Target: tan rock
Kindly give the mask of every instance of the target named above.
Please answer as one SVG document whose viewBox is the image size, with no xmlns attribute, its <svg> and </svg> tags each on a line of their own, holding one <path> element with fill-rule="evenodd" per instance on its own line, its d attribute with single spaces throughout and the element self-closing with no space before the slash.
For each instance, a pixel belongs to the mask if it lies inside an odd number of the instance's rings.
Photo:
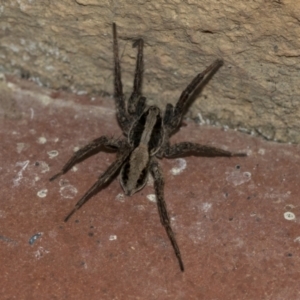
<svg viewBox="0 0 300 300">
<path fill-rule="evenodd" d="M 141 1 L 64 0 L 60 1 L 38 0 L 9 0 L 0 2 L 0 71 L 16 73 L 35 81 L 39 84 L 56 89 L 66 89 L 78 93 L 113 93 L 112 21 L 117 23 L 122 64 L 124 90 L 129 93 L 132 86 L 136 49 L 132 49 L 131 44 L 135 38 L 143 37 L 145 41 L 145 69 L 143 90 L 149 101 L 162 107 L 168 102 L 175 103 L 181 92 L 194 76 L 217 58 L 222 58 L 225 63 L 208 84 L 191 107 L 189 116 L 198 118 L 204 123 L 217 124 L 259 134 L 268 139 L 286 142 L 300 142 L 300 87 L 299 83 L 300 29 L 300 2 L 291 0 L 266 1 L 200 1 L 196 0 L 182 1 Z"/>
</svg>

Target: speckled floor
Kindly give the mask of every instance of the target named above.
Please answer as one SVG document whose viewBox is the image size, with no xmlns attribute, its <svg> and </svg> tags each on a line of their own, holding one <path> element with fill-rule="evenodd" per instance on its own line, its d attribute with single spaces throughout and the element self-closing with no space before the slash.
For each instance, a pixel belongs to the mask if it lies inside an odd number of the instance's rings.
<svg viewBox="0 0 300 300">
<path fill-rule="evenodd" d="M 0 132 L 1 149 L 0 180 L 1 184 L 0 229 L 0 255 L 1 259 L 0 288 L 1 299 L 248 299 L 300 299 L 300 185 L 300 150 L 298 146 L 271 143 L 237 132 L 200 126 L 189 122 L 173 137 L 173 142 L 186 140 L 213 145 L 236 151 L 246 151 L 250 155 L 245 158 L 215 158 L 189 157 L 173 160 L 164 159 L 161 163 L 166 179 L 165 196 L 185 265 L 186 271 L 181 272 L 169 241 L 159 221 L 156 205 L 153 201 L 153 187 L 151 182 L 141 191 L 131 197 L 125 197 L 118 181 L 114 180 L 110 185 L 95 196 L 74 215 L 67 224 L 62 221 L 80 197 L 95 181 L 114 159 L 114 153 L 100 153 L 79 164 L 65 175 L 51 183 L 48 179 L 58 171 L 76 148 L 101 135 L 122 136 L 115 119 L 113 99 L 90 98 L 51 91 L 37 87 L 32 83 L 7 77 L 7 82 L 2 82 Z"/>
</svg>

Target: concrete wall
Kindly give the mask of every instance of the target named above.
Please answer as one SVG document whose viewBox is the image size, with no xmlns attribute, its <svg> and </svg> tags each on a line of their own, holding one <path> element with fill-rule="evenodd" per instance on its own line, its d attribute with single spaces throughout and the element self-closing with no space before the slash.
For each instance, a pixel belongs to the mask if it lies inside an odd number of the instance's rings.
<svg viewBox="0 0 300 300">
<path fill-rule="evenodd" d="M 132 49 L 131 45 L 134 38 L 143 37 L 145 41 L 145 51 L 144 94 L 150 102 L 162 107 L 168 102 L 175 103 L 181 92 L 194 76 L 217 58 L 222 58 L 225 63 L 206 86 L 190 108 L 189 116 L 196 118 L 203 123 L 218 124 L 261 135 L 266 139 L 298 143 L 300 139 L 300 119 L 299 115 L 300 99 L 299 69 L 300 43 L 300 2 L 292 0 L 260 0 L 256 1 L 214 0 L 158 0 L 154 1 L 138 0 L 111 1 L 95 0 L 63 0 L 59 1 L 41 0 L 6 0 L 0 2 L 0 72 L 13 73 L 35 81 L 41 85 L 56 89 L 65 89 L 81 94 L 113 94 L 112 22 L 117 22 L 123 75 L 124 90 L 129 94 L 131 89 L 135 63 L 136 49 Z"/>
</svg>

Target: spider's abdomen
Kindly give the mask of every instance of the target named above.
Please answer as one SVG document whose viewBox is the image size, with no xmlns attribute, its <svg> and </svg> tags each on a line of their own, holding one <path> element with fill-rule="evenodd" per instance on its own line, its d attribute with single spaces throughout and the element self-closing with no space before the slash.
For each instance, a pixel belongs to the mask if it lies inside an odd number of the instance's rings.
<svg viewBox="0 0 300 300">
<path fill-rule="evenodd" d="M 130 196 L 145 186 L 147 180 L 149 160 L 149 154 L 143 145 L 141 145 L 134 149 L 129 159 L 123 166 L 121 170 L 120 177 L 120 181 L 121 185 L 125 192 L 125 194 Z"/>
<path fill-rule="evenodd" d="M 120 175 L 120 182 L 126 194 L 131 195 L 142 188 L 146 184 L 149 166 L 150 157 L 154 155 L 159 149 L 162 143 L 163 139 L 162 117 L 159 108 L 155 106 L 151 106 L 144 111 L 139 118 L 133 125 L 129 133 L 129 142 L 133 148 L 133 150 L 129 158 L 123 166 Z"/>
</svg>

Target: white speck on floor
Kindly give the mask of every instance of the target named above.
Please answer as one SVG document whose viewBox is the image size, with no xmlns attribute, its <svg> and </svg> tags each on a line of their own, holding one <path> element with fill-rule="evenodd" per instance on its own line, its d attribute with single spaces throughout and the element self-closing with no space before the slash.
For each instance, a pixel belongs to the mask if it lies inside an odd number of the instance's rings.
<svg viewBox="0 0 300 300">
<path fill-rule="evenodd" d="M 295 214 L 292 212 L 285 212 L 284 214 L 284 218 L 287 220 L 292 221 L 290 220 L 295 220 L 296 218 Z"/>
<path fill-rule="evenodd" d="M 117 236 L 115 235 L 110 235 L 109 238 L 110 241 L 117 240 Z"/>
<path fill-rule="evenodd" d="M 185 169 L 187 165 L 186 160 L 182 158 L 179 158 L 175 160 L 178 166 L 173 168 L 172 168 L 170 172 L 174 175 L 178 175 Z"/>
<path fill-rule="evenodd" d="M 231 183 L 235 186 L 241 185 L 242 184 L 251 180 L 251 173 L 249 172 L 241 172 L 241 170 L 235 170 L 231 172 L 226 172 L 227 175 L 226 180 Z"/>
<path fill-rule="evenodd" d="M 38 197 L 43 198 L 47 196 L 48 189 L 43 189 L 39 191 L 38 190 L 37 195 Z"/>
<path fill-rule="evenodd" d="M 157 202 L 156 195 L 154 194 L 150 194 L 146 196 L 149 201 L 156 203 Z"/>
<path fill-rule="evenodd" d="M 29 163 L 29 160 L 22 162 L 18 162 L 16 163 L 16 167 L 21 167 L 21 169 L 17 174 L 16 178 L 13 179 L 14 186 L 18 186 L 19 185 L 21 180 L 23 177 L 23 173 L 27 167 Z"/>
<path fill-rule="evenodd" d="M 58 156 L 59 152 L 56 150 L 50 150 L 52 151 L 48 151 L 47 154 L 48 154 L 50 159 L 54 158 L 54 157 Z"/>
<path fill-rule="evenodd" d="M 116 200 L 122 202 L 126 201 L 125 200 L 125 197 L 123 193 L 120 193 L 116 196 Z"/>
<path fill-rule="evenodd" d="M 39 144 L 45 144 L 47 141 L 48 140 L 44 137 L 39 137 L 37 141 Z"/>
<path fill-rule="evenodd" d="M 206 202 L 202 204 L 202 210 L 205 212 L 207 212 L 211 209 L 212 205 L 211 203 Z"/>
</svg>

